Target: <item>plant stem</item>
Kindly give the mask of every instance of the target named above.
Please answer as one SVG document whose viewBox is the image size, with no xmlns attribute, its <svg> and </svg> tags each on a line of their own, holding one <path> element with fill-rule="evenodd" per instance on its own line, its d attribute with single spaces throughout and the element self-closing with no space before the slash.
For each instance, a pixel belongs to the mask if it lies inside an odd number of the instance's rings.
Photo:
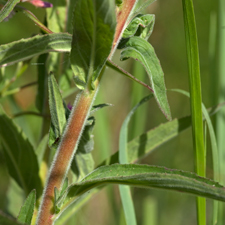
<svg viewBox="0 0 225 225">
<path fill-rule="evenodd" d="M 74 104 L 70 117 L 61 142 L 55 155 L 52 165 L 50 169 L 49 176 L 46 184 L 42 201 L 39 211 L 39 217 L 38 215 L 37 225 L 49 225 L 53 224 L 52 217 L 54 214 L 54 187 L 60 189 L 61 186 L 70 167 L 71 162 L 76 151 L 77 146 L 83 130 L 88 115 L 94 99 L 98 90 L 97 86 L 94 91 L 83 90 L 77 97 Z"/>
<path fill-rule="evenodd" d="M 106 63 L 107 66 L 123 75 L 140 84 L 148 89 L 153 93 L 154 93 L 153 89 L 150 86 L 143 82 L 139 80 L 131 74 L 126 71 L 117 65 L 112 61 L 109 58 Z"/>
<path fill-rule="evenodd" d="M 53 224 L 54 216 L 54 188 L 60 189 L 62 185 L 68 171 L 70 167 L 71 162 L 76 151 L 77 146 L 79 142 L 87 118 L 91 107 L 93 103 L 98 90 L 99 83 L 101 79 L 104 68 L 94 85 L 96 90 L 92 91 L 87 88 L 78 95 L 76 99 L 68 121 L 68 124 L 65 130 L 60 144 L 54 157 L 52 165 L 49 172 L 49 176 L 45 187 L 41 204 L 39 209 L 39 213 L 36 225 L 49 225 Z M 117 15 L 117 25 L 112 48 L 110 54 L 108 58 L 111 59 L 124 29 L 127 19 L 131 12 L 137 0 L 125 0 L 123 4 L 124 8 Z"/>
</svg>

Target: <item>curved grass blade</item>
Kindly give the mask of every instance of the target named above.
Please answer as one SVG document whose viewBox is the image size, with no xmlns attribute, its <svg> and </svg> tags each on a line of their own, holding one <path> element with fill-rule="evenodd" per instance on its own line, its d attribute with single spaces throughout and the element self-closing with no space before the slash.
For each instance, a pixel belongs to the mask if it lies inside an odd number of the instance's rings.
<svg viewBox="0 0 225 225">
<path fill-rule="evenodd" d="M 62 210 L 75 200 L 79 196 L 94 188 L 107 184 L 121 184 L 145 188 L 156 188 L 179 191 L 204 197 L 214 199 L 221 201 L 225 201 L 225 188 L 221 185 L 211 180 L 201 177 L 200 177 L 193 173 L 170 169 L 162 167 L 143 165 L 132 164 L 124 165 L 115 164 L 113 165 L 100 167 L 88 175 L 80 182 L 69 186 L 62 197 L 65 201 L 63 207 L 60 209 Z M 61 205 L 60 199 L 57 204 Z"/>
<path fill-rule="evenodd" d="M 167 100 L 166 89 L 164 82 L 164 74 L 163 72 L 159 61 L 152 46 L 145 40 L 139 37 L 133 36 L 126 43 L 125 47 L 121 52 L 121 60 L 124 60 L 130 57 L 134 58 L 136 60 L 140 61 L 143 65 L 148 75 L 154 92 L 155 98 L 162 112 L 163 112 L 167 119 L 171 120 L 171 115 L 169 105 Z"/>
<path fill-rule="evenodd" d="M 2 9 L 1 8 L 0 15 L 0 22 L 1 22 L 8 17 L 13 10 L 16 5 L 21 1 L 19 0 L 8 0 Z"/>
<path fill-rule="evenodd" d="M 34 210 L 35 206 L 36 198 L 36 192 L 34 189 L 28 196 L 25 201 L 25 202 L 21 208 L 20 212 L 18 216 L 17 221 L 23 224 L 30 225 L 32 220 Z"/>
<path fill-rule="evenodd" d="M 75 7 L 73 21 L 73 36 L 71 54 L 70 56 L 71 64 L 75 77 L 74 78 L 76 84 L 78 88 L 83 89 L 87 86 L 89 88 L 94 89 L 93 83 L 99 75 L 104 65 L 111 50 L 112 45 L 113 41 L 116 24 L 115 5 L 114 1 L 102 0 L 89 0 L 85 1 L 81 0 L 77 0 Z"/>
<path fill-rule="evenodd" d="M 64 33 L 54 33 L 56 34 L 37 35 L 31 38 L 24 39 L 6 44 L 0 46 L 0 67 L 5 66 L 7 66 L 13 64 L 17 62 L 26 60 L 38 55 L 50 52 L 69 52 L 71 48 L 71 42 L 72 38 L 70 34 Z"/>
<path fill-rule="evenodd" d="M 41 181 L 39 175 L 39 168 L 38 164 L 37 157 L 34 152 L 34 150 L 29 141 L 21 131 L 4 113 L 2 108 L 0 108 L 0 137 L 7 165 L 10 175 L 14 178 L 17 183 L 24 191 L 26 196 L 34 189 L 36 189 L 38 198 L 40 196 L 42 188 Z"/>
<path fill-rule="evenodd" d="M 133 115 L 137 108 L 152 97 L 153 97 L 153 93 L 151 95 L 146 97 L 143 99 L 133 108 L 125 119 L 123 123 L 120 131 L 119 142 L 119 163 L 121 164 L 125 164 L 129 163 L 127 153 L 128 132 L 128 125 L 132 115 Z M 127 186 L 119 185 L 120 196 L 121 198 L 124 211 L 125 215 L 126 223 L 128 225 L 135 225 L 137 224 L 136 219 L 134 207 L 131 195 L 130 188 Z"/>
</svg>

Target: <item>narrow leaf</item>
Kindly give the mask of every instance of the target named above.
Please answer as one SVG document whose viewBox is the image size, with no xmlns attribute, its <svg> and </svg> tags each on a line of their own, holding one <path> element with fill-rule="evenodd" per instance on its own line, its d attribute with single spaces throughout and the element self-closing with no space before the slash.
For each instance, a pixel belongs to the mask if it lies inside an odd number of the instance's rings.
<svg viewBox="0 0 225 225">
<path fill-rule="evenodd" d="M 13 10 L 13 9 L 16 5 L 17 4 L 21 1 L 19 0 L 8 0 L 2 9 L 1 8 L 0 15 L 0 22 L 1 22 L 8 17 Z"/>
<path fill-rule="evenodd" d="M 32 220 L 34 210 L 36 199 L 36 192 L 37 191 L 33 190 L 26 199 L 24 204 L 21 208 L 20 212 L 18 216 L 17 221 L 24 224 L 30 225 Z"/>
<path fill-rule="evenodd" d="M 38 198 L 40 196 L 42 188 L 40 179 L 39 174 L 39 169 L 36 154 L 35 156 L 34 150 L 29 141 L 26 137 L 24 133 L 6 116 L 2 108 L 0 108 L 0 139 L 3 146 L 4 154 L 9 172 L 10 174 L 24 191 L 27 196 L 33 189 L 36 189 Z"/>
<path fill-rule="evenodd" d="M 63 104 L 63 100 L 57 83 L 55 79 L 53 74 L 52 73 L 49 77 L 48 81 L 49 95 L 49 105 L 51 116 L 51 126 L 54 132 L 56 138 L 60 138 L 64 130 L 66 123 L 65 109 Z"/>
<path fill-rule="evenodd" d="M 88 87 L 93 86 L 93 82 L 97 79 L 110 52 L 113 42 L 114 34 L 116 23 L 115 8 L 114 1 L 102 0 L 89 0 L 85 1 L 81 0 L 78 0 L 75 6 L 73 22 L 73 34 L 72 47 L 70 59 L 72 68 L 75 76 L 75 82 L 78 88 L 83 89 L 88 83 Z"/>
<path fill-rule="evenodd" d="M 171 118 L 170 109 L 168 104 L 166 92 L 166 88 L 164 82 L 164 74 L 163 72 L 159 61 L 152 46 L 148 42 L 143 39 L 139 37 L 134 36 L 129 39 L 126 43 L 126 47 L 122 50 L 121 55 L 121 60 L 124 60 L 130 57 L 131 57 L 141 62 L 145 68 L 146 71 L 148 75 L 154 92 L 155 98 L 160 108 L 166 117 L 170 120 L 171 120 Z"/>
<path fill-rule="evenodd" d="M 200 70 L 199 56 L 198 45 L 197 33 L 195 20 L 194 9 L 192 0 L 182 0 L 183 9 L 184 25 L 186 44 L 188 62 L 189 74 L 189 80 L 190 98 L 192 121 L 192 132 L 193 146 L 195 153 L 195 169 L 197 174 L 204 177 L 206 173 L 206 151 L 204 145 L 204 134 L 203 130 L 202 109 L 201 81 Z M 205 199 L 197 198 L 197 209 L 198 225 L 206 225 L 206 203 Z"/>
<path fill-rule="evenodd" d="M 65 193 L 66 197 L 65 204 L 63 208 L 67 206 L 79 196 L 93 188 L 96 187 L 107 184 L 122 184 L 145 188 L 156 188 L 172 190 L 180 191 L 191 194 L 214 199 L 225 202 L 225 188 L 221 185 L 209 179 L 204 178 L 200 177 L 193 173 L 170 169 L 162 167 L 143 165 L 132 164 L 124 165 L 115 164 L 113 165 L 100 167 L 84 178 L 81 182 L 74 184 L 69 187 Z"/>
<path fill-rule="evenodd" d="M 3 66 L 7 66 L 17 62 L 26 60 L 38 55 L 50 52 L 69 52 L 71 48 L 71 42 L 72 38 L 70 34 L 64 33 L 54 33 L 56 34 L 37 35 L 33 37 L 25 39 L 21 39 L 21 40 L 2 45 L 0 47 L 0 67 Z"/>
</svg>

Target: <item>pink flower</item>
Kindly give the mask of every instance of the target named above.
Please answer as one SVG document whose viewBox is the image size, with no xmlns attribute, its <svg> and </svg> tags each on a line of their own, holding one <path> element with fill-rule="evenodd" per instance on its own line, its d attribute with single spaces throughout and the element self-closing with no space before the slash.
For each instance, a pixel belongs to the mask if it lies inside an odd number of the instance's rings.
<svg viewBox="0 0 225 225">
<path fill-rule="evenodd" d="M 39 0 L 22 0 L 22 2 L 29 2 L 37 7 L 46 8 L 52 7 L 54 5 L 52 3 L 46 2 Z"/>
</svg>

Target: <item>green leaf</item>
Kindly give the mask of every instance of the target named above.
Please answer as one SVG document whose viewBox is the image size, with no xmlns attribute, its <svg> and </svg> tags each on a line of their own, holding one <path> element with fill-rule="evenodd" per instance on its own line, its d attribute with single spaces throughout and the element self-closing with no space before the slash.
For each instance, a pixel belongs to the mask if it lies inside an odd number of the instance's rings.
<svg viewBox="0 0 225 225">
<path fill-rule="evenodd" d="M 91 112 L 90 110 L 89 116 L 91 116 L 100 109 L 102 109 L 104 107 L 108 106 L 112 106 L 112 104 L 108 103 L 104 103 L 96 105 L 93 106 Z"/>
<path fill-rule="evenodd" d="M 176 137 L 182 132 L 188 128 L 191 127 L 191 116 L 187 116 L 187 117 L 172 120 L 160 125 L 149 131 L 135 138 L 131 141 L 128 143 L 127 150 L 127 154 L 129 163 L 133 163 L 142 159 L 152 152 L 154 150 L 161 145 L 165 144 L 168 141 Z M 112 155 L 112 156 L 101 163 L 98 167 L 100 166 L 118 163 L 118 152 Z M 224 106 L 224 104 L 222 104 L 209 110 L 209 114 L 212 115 L 214 114 Z"/>
<path fill-rule="evenodd" d="M 13 9 L 16 5 L 17 4 L 21 1 L 19 0 L 8 0 L 2 9 L 1 8 L 0 15 L 0 22 L 1 22 L 8 17 L 13 10 Z"/>
<path fill-rule="evenodd" d="M 139 14 L 131 21 L 124 31 L 122 37 L 125 38 L 129 38 L 133 36 L 139 36 L 144 39 L 147 40 L 150 36 L 153 30 L 153 29 L 155 22 L 155 15 L 151 14 L 147 14 L 143 15 L 144 14 Z"/>
<path fill-rule="evenodd" d="M 0 212 L 0 224 L 3 225 L 22 225 L 21 223 L 17 222 L 15 218 L 12 218 L 7 215 L 1 211 Z"/>
<path fill-rule="evenodd" d="M 34 152 L 34 150 L 29 141 L 26 137 L 24 133 L 6 116 L 2 108 L 0 106 L 0 139 L 3 146 L 4 154 L 9 172 L 10 174 L 24 191 L 27 196 L 35 188 L 37 192 L 37 197 L 39 197 L 41 193 L 42 188 L 41 181 L 39 175 L 39 168 L 38 164 L 37 157 Z"/>
<path fill-rule="evenodd" d="M 25 39 L 21 39 L 21 40 L 2 45 L 0 47 L 0 67 L 3 66 L 7 66 L 20 61 L 23 61 L 38 55 L 50 52 L 69 52 L 71 48 L 71 42 L 72 38 L 70 34 L 64 33 L 54 33 L 56 34 L 37 35 L 33 37 Z"/>
<path fill-rule="evenodd" d="M 87 0 L 85 1 L 81 0 L 77 0 L 75 7 L 73 21 L 73 36 L 71 54 L 70 58 L 73 71 L 75 76 L 74 80 L 78 88 L 83 89 L 87 86 L 94 88 L 93 83 L 99 75 L 102 69 L 111 50 L 112 45 L 113 41 L 116 23 L 115 9 L 115 5 L 114 1 L 102 0 Z"/>
<path fill-rule="evenodd" d="M 195 169 L 197 174 L 204 177 L 206 174 L 206 150 L 204 144 L 204 136 L 202 114 L 202 104 L 201 85 L 200 66 L 199 59 L 198 42 L 194 11 L 193 3 L 192 0 L 182 0 L 183 9 L 184 25 L 186 44 L 188 62 L 189 76 L 190 101 L 191 106 L 192 124 L 192 132 L 193 146 L 195 154 Z M 198 225 L 206 225 L 206 203 L 205 199 L 197 198 L 197 209 Z"/>
<path fill-rule="evenodd" d="M 126 46 L 121 52 L 121 60 L 124 60 L 130 57 L 140 61 L 143 65 L 148 75 L 154 92 L 155 98 L 160 108 L 164 114 L 167 118 L 167 119 L 171 120 L 171 116 L 170 109 L 168 104 L 166 92 L 166 88 L 164 82 L 164 74 L 163 72 L 159 61 L 152 46 L 148 42 L 143 39 L 135 36 L 130 38 L 128 42 L 127 41 Z"/>
<path fill-rule="evenodd" d="M 36 192 L 37 191 L 33 190 L 26 199 L 25 202 L 21 208 L 20 212 L 17 219 L 18 221 L 19 222 L 25 224 L 30 225 L 32 220 L 34 210 L 36 199 Z"/>
<path fill-rule="evenodd" d="M 164 144 L 170 140 L 178 136 L 181 132 L 185 130 L 191 126 L 191 116 L 172 120 L 160 125 L 157 127 L 137 137 L 128 143 L 127 152 L 129 163 L 133 163 L 140 160 L 148 155 L 159 146 Z M 96 190 L 84 194 L 65 210 L 65 213 L 62 214 L 59 219 L 60 222 L 56 224 L 58 224 L 65 219 L 69 215 L 73 212 L 77 211 L 88 199 L 90 199 L 93 194 L 97 192 L 97 188 Z M 118 152 L 117 152 L 97 166 L 97 168 L 104 165 L 110 165 L 118 162 Z M 214 114 L 224 106 L 224 104 L 221 104 L 209 110 L 210 116 Z"/>
<path fill-rule="evenodd" d="M 145 188 L 157 188 L 171 190 L 181 191 L 187 193 L 209 198 L 214 199 L 221 201 L 225 201 L 225 188 L 221 185 L 209 179 L 204 178 L 200 177 L 193 173 L 170 169 L 162 167 L 143 165 L 132 164 L 124 165 L 115 164 L 113 165 L 100 167 L 87 176 L 80 182 L 69 186 L 64 195 L 67 195 L 63 208 L 66 207 L 79 196 L 83 194 L 93 188 L 96 187 L 107 184 L 121 184 L 128 185 Z M 59 198 L 58 204 L 61 203 Z"/>
<path fill-rule="evenodd" d="M 71 168 L 75 175 L 76 180 L 79 180 L 89 173 L 93 171 L 94 167 L 94 161 L 91 153 L 76 153 L 76 155 L 75 155 L 71 165 Z"/>
<path fill-rule="evenodd" d="M 60 138 L 63 133 L 66 123 L 65 109 L 64 106 L 62 97 L 57 83 L 55 79 L 53 74 L 52 73 L 49 77 L 48 81 L 49 99 L 49 105 L 51 116 L 51 126 L 55 135 L 55 138 Z"/>
</svg>

